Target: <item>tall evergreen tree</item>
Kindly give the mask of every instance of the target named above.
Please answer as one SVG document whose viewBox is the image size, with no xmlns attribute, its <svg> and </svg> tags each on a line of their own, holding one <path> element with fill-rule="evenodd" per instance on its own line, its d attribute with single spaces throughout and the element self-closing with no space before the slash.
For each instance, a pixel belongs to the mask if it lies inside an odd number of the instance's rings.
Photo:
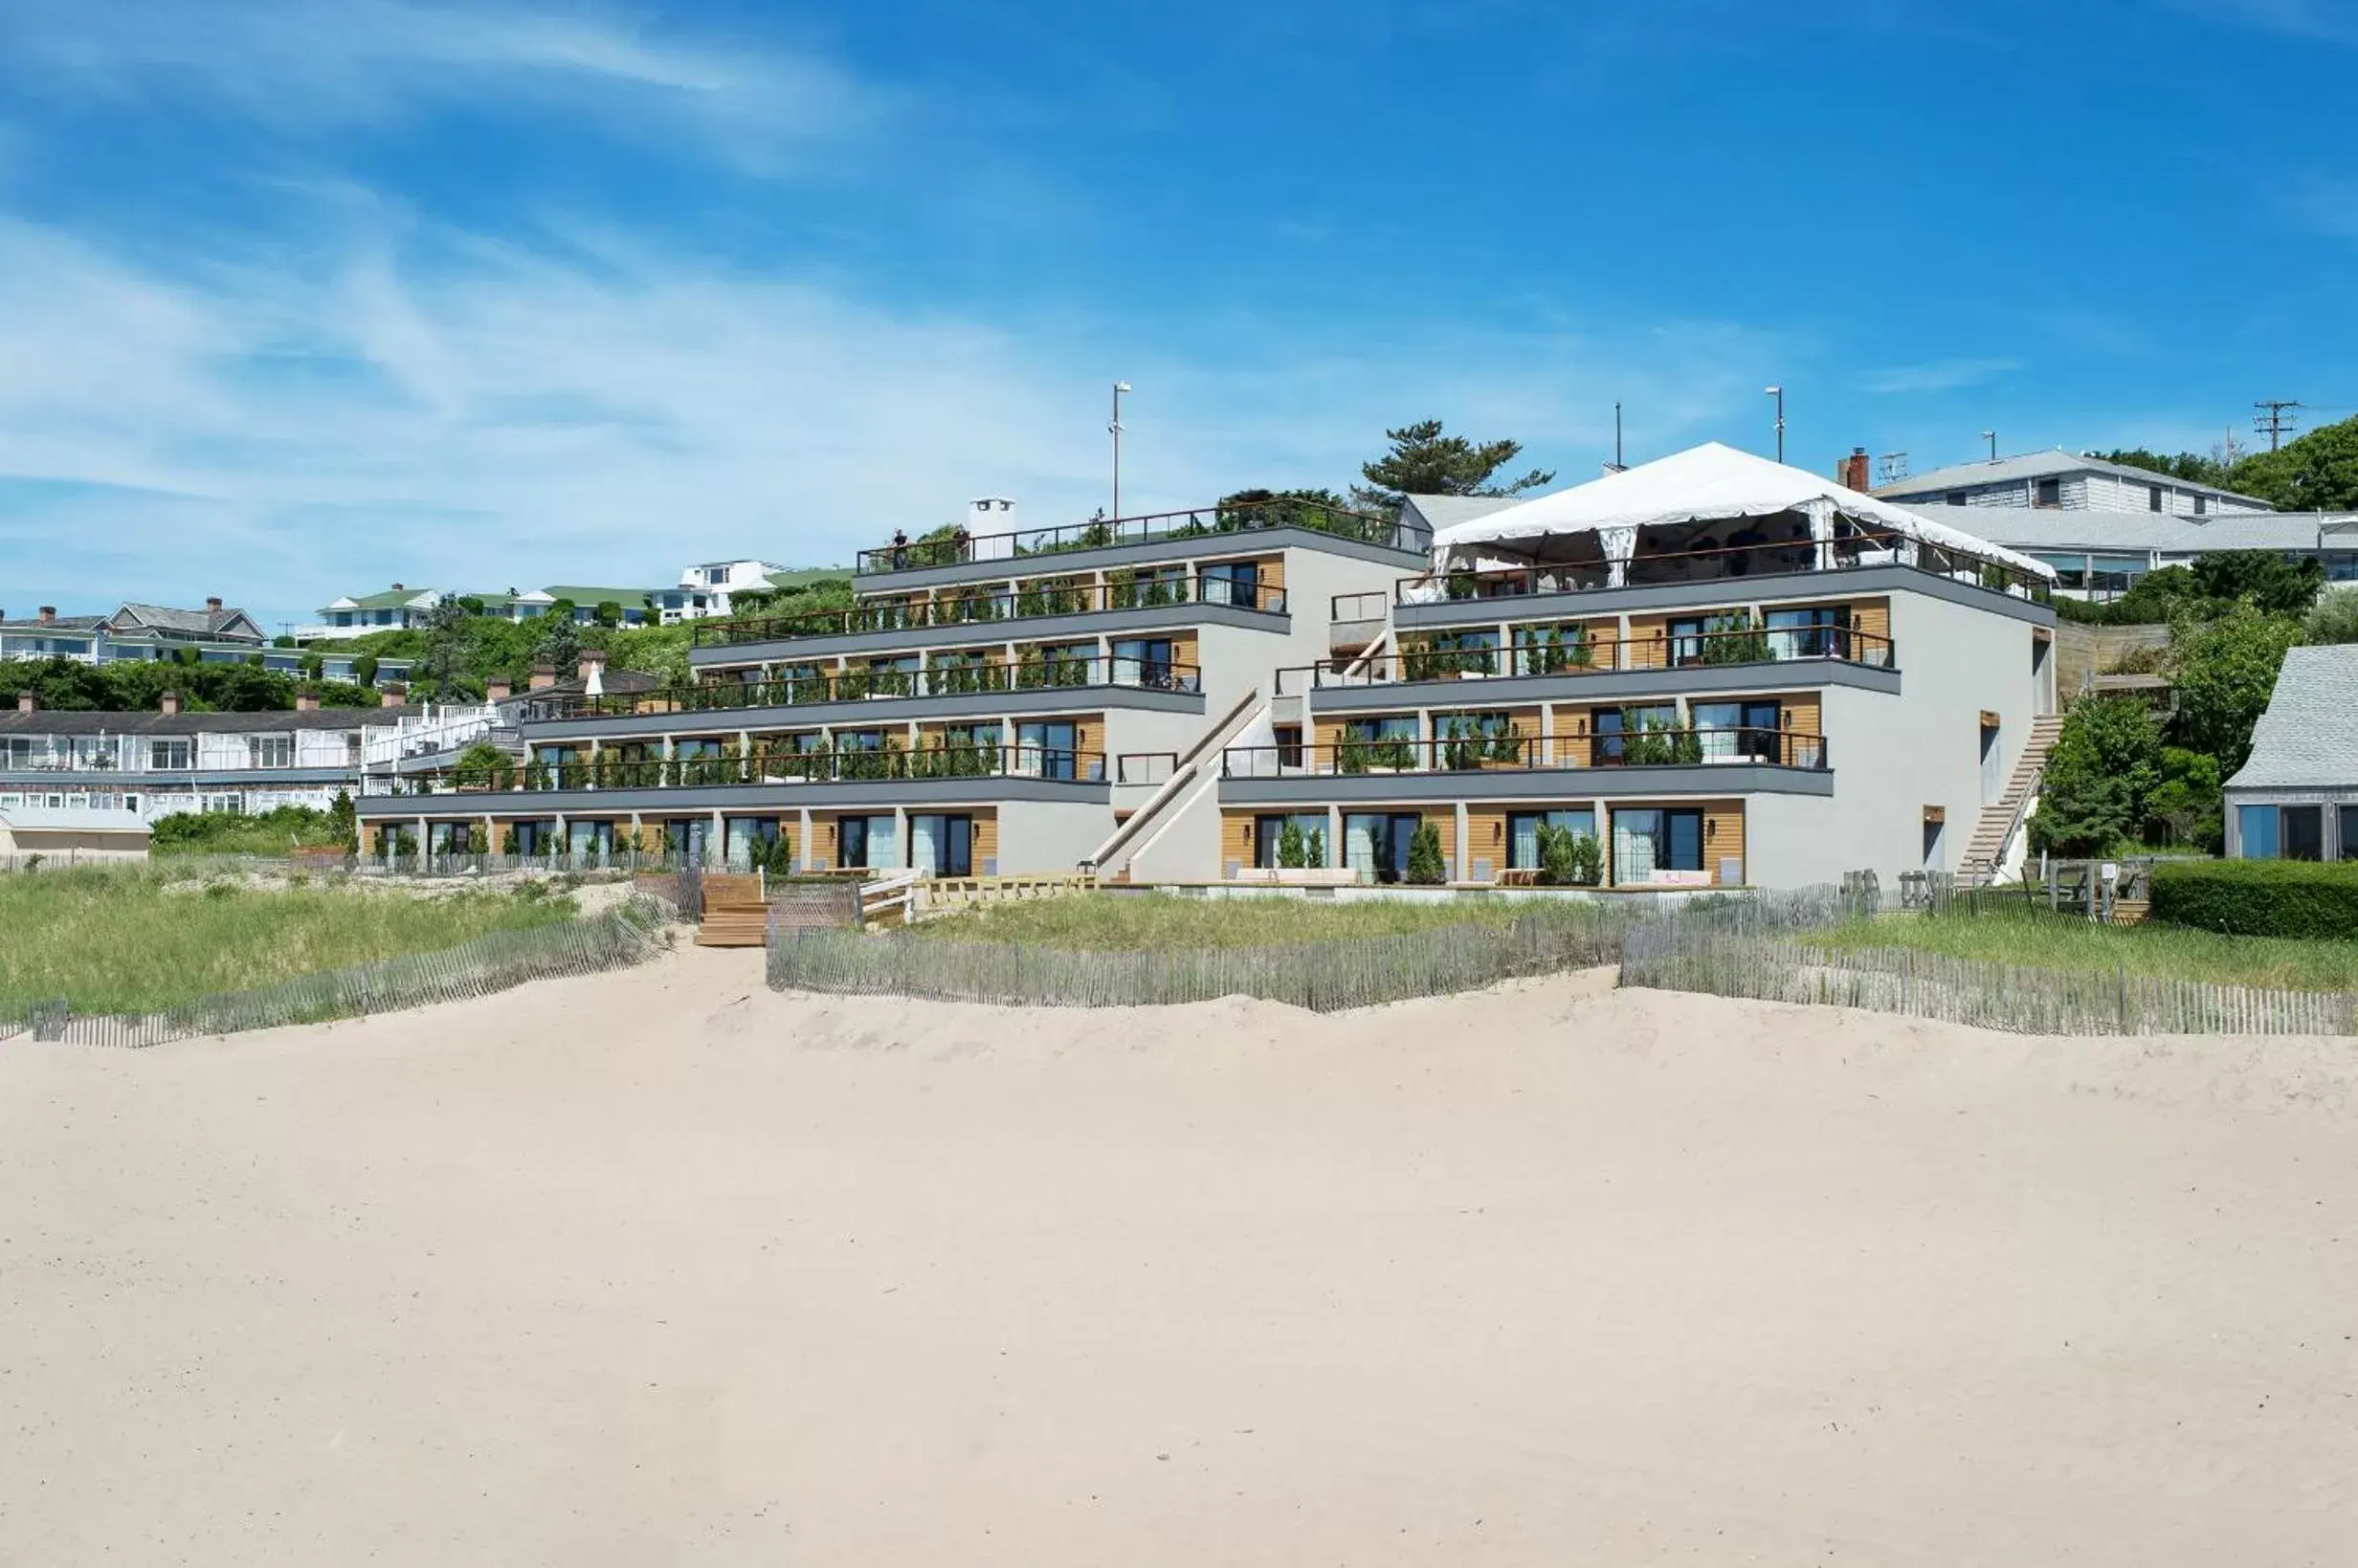
<svg viewBox="0 0 2358 1568">
<path fill-rule="evenodd" d="M 1553 473 L 1535 469 L 1504 485 L 1492 483 L 1495 475 L 1522 452 L 1521 443 L 1511 440 L 1480 442 L 1445 434 L 1442 421 L 1434 418 L 1386 431 L 1391 449 L 1381 457 L 1362 466 L 1367 484 L 1353 487 L 1353 503 L 1363 510 L 1396 515 L 1407 494 L 1504 497 L 1542 487 L 1553 481 Z"/>
</svg>

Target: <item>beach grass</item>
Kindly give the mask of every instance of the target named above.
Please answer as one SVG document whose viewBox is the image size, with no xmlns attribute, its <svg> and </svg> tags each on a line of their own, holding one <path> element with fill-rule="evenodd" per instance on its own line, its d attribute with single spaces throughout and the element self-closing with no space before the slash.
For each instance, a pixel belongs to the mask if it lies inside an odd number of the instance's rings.
<svg viewBox="0 0 2358 1568">
<path fill-rule="evenodd" d="M 1985 961 L 2028 968 L 2130 972 L 2213 983 L 2358 992 L 2358 941 L 2235 937 L 2153 922 L 2132 925 L 2106 925 L 2044 910 L 1997 908 L 1969 913 L 1955 909 L 1937 915 L 1903 914 L 1846 922 L 1801 938 L 1806 943 L 1841 948 L 1909 948 L 1957 959 Z"/>
<path fill-rule="evenodd" d="M 1474 923 L 1504 925 L 1520 917 L 1538 916 L 1569 920 L 1605 920 L 1618 913 L 1591 902 L 1564 899 L 1510 899 L 1475 896 L 1430 902 L 1384 899 L 1343 900 L 1297 896 L 1187 897 L 1162 894 L 1117 894 L 1100 893 L 996 904 L 915 925 L 911 930 L 922 937 L 971 942 L 1036 944 L 1071 950 L 1104 951 L 1278 945 L 1342 939 L 1386 937 Z"/>
<path fill-rule="evenodd" d="M 177 878 L 159 868 L 89 868 L 0 876 L 0 1005 L 64 999 L 78 1012 L 135 1012 L 166 1007 L 203 996 L 277 984 L 313 972 L 455 946 L 488 933 L 557 923 L 575 914 L 571 898 L 541 892 L 467 891 L 424 898 L 332 884 L 256 889 L 232 878 Z"/>
</svg>

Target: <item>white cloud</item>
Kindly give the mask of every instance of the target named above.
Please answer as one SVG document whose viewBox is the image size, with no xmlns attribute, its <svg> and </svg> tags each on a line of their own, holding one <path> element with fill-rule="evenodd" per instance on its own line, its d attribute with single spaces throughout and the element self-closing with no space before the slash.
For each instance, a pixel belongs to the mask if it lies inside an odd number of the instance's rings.
<svg viewBox="0 0 2358 1568">
<path fill-rule="evenodd" d="M 2019 361 L 1991 358 L 1952 360 L 1892 367 L 1868 373 L 1861 384 L 1864 390 L 1877 396 L 1948 391 L 1978 385 L 2021 368 Z"/>
<path fill-rule="evenodd" d="M 597 7 L 434 0 L 230 0 L 201 5 L 183 0 L 14 0 L 0 11 L 0 59 L 27 87 L 128 100 L 191 97 L 215 101 L 277 127 L 386 121 L 458 100 L 507 111 L 568 109 L 629 136 L 658 137 L 692 130 L 737 162 L 762 168 L 781 167 L 810 146 L 868 131 L 892 115 L 896 96 L 816 55 L 738 47 L 720 49 L 667 35 Z"/>
<path fill-rule="evenodd" d="M 298 262 L 262 251 L 156 275 L 70 234 L 0 223 L 0 583 L 79 585 L 76 600 L 227 592 L 276 617 L 301 615 L 337 593 L 392 579 L 488 586 L 564 580 L 662 581 L 691 559 L 750 553 L 793 563 L 839 562 L 892 531 L 947 520 L 972 495 L 1011 494 L 1034 522 L 1077 519 L 1104 502 L 1103 386 L 1118 372 L 1139 386 L 1125 408 L 1125 510 L 1195 505 L 1244 483 L 1347 483 L 1389 426 L 1434 414 L 1481 435 L 1513 434 L 1570 482 L 1610 447 L 1613 399 L 1628 399 L 1633 458 L 1667 451 L 1749 404 L 1780 347 L 1741 330 L 1696 323 L 1603 339 L 1571 331 L 1433 334 L 1344 350 L 1231 320 L 1213 336 L 1172 321 L 1159 343 L 1098 322 L 996 322 L 874 305 L 807 282 L 754 276 L 609 233 L 589 262 L 424 232 L 374 233 Z"/>
</svg>

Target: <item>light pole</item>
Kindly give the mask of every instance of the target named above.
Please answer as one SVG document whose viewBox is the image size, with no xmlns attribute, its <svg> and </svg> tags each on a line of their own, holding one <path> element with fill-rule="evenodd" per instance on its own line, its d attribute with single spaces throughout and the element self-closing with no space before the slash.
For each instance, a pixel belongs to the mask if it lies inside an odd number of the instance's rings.
<svg viewBox="0 0 2358 1568">
<path fill-rule="evenodd" d="M 1119 519 L 1121 516 L 1121 440 L 1123 428 L 1121 421 L 1121 398 L 1133 389 L 1126 381 L 1117 381 L 1112 386 L 1112 418 L 1108 428 L 1112 440 L 1112 519 Z"/>
<path fill-rule="evenodd" d="M 1771 386 L 1764 389 L 1764 395 L 1774 397 L 1776 409 L 1775 430 L 1776 445 L 1776 459 L 1781 465 L 1785 460 L 1785 435 L 1786 428 L 1784 389 L 1781 386 Z"/>
<path fill-rule="evenodd" d="M 1994 430 L 1987 430 L 1981 433 L 1989 446 L 1990 461 L 1993 463 L 1998 462 L 1998 454 L 1996 441 L 1996 433 Z"/>
</svg>

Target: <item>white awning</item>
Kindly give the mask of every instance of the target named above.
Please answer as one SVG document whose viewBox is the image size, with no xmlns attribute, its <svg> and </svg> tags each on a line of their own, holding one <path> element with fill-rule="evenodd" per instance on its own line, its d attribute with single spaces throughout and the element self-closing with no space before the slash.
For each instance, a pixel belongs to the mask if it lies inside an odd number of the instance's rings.
<svg viewBox="0 0 2358 1568">
<path fill-rule="evenodd" d="M 1432 541 L 1436 567 L 1453 553 L 1471 554 L 1484 547 L 1619 529 L 1748 519 L 1825 509 L 1876 531 L 1972 553 L 2050 581 L 2056 570 L 2044 563 L 1826 479 L 1715 442 L 1438 530 Z"/>
</svg>

